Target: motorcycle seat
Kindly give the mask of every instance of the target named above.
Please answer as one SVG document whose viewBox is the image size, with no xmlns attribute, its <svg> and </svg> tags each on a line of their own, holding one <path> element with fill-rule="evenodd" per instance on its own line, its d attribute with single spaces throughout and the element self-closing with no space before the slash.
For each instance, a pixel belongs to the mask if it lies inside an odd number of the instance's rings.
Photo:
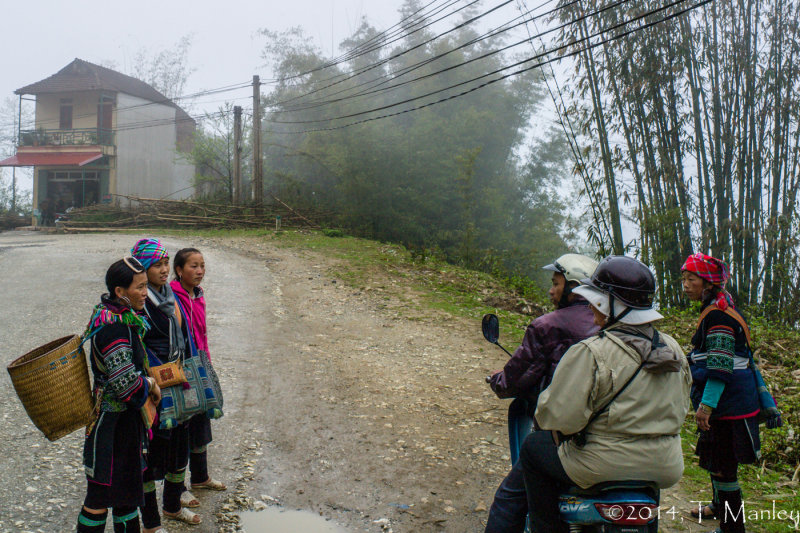
<svg viewBox="0 0 800 533">
<path fill-rule="evenodd" d="M 652 481 L 636 480 L 626 480 L 622 481 L 611 481 L 599 483 L 585 489 L 577 486 L 571 487 L 565 494 L 577 496 L 588 496 L 600 494 L 605 492 L 617 490 L 638 491 L 643 491 L 653 495 L 659 495 L 659 490 L 658 485 Z"/>
</svg>

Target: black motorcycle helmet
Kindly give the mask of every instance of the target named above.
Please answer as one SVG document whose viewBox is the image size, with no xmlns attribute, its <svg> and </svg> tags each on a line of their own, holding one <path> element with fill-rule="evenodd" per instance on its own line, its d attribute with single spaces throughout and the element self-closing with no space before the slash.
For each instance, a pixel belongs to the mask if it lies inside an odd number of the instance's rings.
<svg viewBox="0 0 800 533">
<path fill-rule="evenodd" d="M 609 295 L 609 299 L 617 299 L 631 309 L 651 309 L 653 304 L 653 296 L 655 292 L 655 279 L 649 268 L 643 263 L 631 257 L 623 256 L 608 256 L 601 261 L 589 280 L 584 278 L 583 283 Z M 615 322 L 615 317 L 611 316 L 610 320 Z M 617 320 L 623 316 L 618 316 Z"/>
</svg>

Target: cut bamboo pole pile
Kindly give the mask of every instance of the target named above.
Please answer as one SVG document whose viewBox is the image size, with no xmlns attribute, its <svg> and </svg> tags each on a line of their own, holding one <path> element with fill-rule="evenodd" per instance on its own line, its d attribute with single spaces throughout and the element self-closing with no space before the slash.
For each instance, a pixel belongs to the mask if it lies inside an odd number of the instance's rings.
<svg viewBox="0 0 800 533">
<path fill-rule="evenodd" d="M 75 230 L 101 228 L 117 229 L 124 228 L 157 227 L 192 228 L 276 228 L 276 220 L 280 217 L 280 227 L 298 228 L 300 227 L 315 228 L 319 227 L 312 219 L 322 214 L 302 213 L 273 196 L 274 203 L 260 206 L 239 206 L 183 201 L 154 199 L 120 195 L 116 195 L 117 204 L 128 204 L 127 206 L 112 204 L 97 204 L 69 212 L 69 220 L 59 223 L 66 231 Z"/>
</svg>

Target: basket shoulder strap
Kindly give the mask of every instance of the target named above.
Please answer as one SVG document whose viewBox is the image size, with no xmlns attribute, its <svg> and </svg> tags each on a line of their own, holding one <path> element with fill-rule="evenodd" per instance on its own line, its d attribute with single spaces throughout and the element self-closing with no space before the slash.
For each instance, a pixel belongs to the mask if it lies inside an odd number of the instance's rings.
<svg viewBox="0 0 800 533">
<path fill-rule="evenodd" d="M 198 351 L 195 344 L 194 340 L 193 329 L 192 325 L 191 320 L 185 320 L 188 335 L 187 335 L 190 348 L 191 357 L 197 355 Z M 180 298 L 176 296 L 175 301 L 179 308 L 179 312 L 183 314 L 184 318 L 186 317 L 186 313 Z"/>
<path fill-rule="evenodd" d="M 750 328 L 741 315 L 730 307 L 727 307 L 723 312 L 735 320 L 743 329 L 747 341 L 748 347 L 752 347 Z M 703 310 L 698 319 L 697 327 L 699 328 L 702 322 L 711 311 L 718 310 L 722 311 L 717 305 L 711 304 Z"/>
</svg>

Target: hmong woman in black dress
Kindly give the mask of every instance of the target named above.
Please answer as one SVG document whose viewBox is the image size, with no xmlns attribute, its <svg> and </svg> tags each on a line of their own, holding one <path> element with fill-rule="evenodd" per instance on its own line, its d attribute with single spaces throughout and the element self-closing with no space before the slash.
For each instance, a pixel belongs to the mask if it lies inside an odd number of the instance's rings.
<svg viewBox="0 0 800 533">
<path fill-rule="evenodd" d="M 128 257 L 111 265 L 106 274 L 106 285 L 109 292 L 101 297 L 101 303 L 96 306 L 87 329 L 91 334 L 91 367 L 94 378 L 96 403 L 94 420 L 89 426 L 84 446 L 84 463 L 88 484 L 86 496 L 78 519 L 77 532 L 82 533 L 100 533 L 104 531 L 109 507 L 112 511 L 115 532 L 139 532 L 138 508 L 143 502 L 142 483 L 143 469 L 142 452 L 147 440 L 142 408 L 150 396 L 156 404 L 160 399 L 160 391 L 154 380 L 146 375 L 144 367 L 145 351 L 141 340 L 149 325 L 137 312 L 143 309 L 146 296 L 147 279 L 144 268 L 136 259 Z"/>
<path fill-rule="evenodd" d="M 750 365 L 749 329 L 724 288 L 729 276 L 727 265 L 718 259 L 698 253 L 688 257 L 682 268 L 683 288 L 688 298 L 703 303 L 700 323 L 692 339 L 693 349 L 689 356 L 694 383 L 691 392 L 699 434 L 696 450 L 701 467 L 709 471 L 713 489 L 713 500 L 709 505 L 692 511 L 693 515 L 707 519 L 714 517 L 720 519 L 720 527 L 715 532 L 745 532 L 742 494 L 738 481 L 738 465 L 756 463 L 760 457 L 760 439 L 757 418 L 760 408 L 753 370 Z"/>
<path fill-rule="evenodd" d="M 188 329 L 168 281 L 169 269 L 169 254 L 159 239 L 140 239 L 130 251 L 145 267 L 148 281 L 148 295 L 144 310 L 151 326 L 144 338 L 147 349 L 158 361 L 151 359 L 150 365 L 181 361 L 188 352 Z M 189 436 L 188 421 L 170 429 L 155 430 L 147 460 L 149 466 L 144 479 L 145 505 L 142 509 L 142 517 L 146 532 L 157 531 L 161 523 L 159 515 L 155 489 L 155 480 L 164 479 L 163 512 L 166 517 L 194 525 L 201 523 L 201 518 L 186 507 L 199 507 L 199 501 L 189 492 L 185 490 L 184 479 L 189 460 Z"/>
</svg>

